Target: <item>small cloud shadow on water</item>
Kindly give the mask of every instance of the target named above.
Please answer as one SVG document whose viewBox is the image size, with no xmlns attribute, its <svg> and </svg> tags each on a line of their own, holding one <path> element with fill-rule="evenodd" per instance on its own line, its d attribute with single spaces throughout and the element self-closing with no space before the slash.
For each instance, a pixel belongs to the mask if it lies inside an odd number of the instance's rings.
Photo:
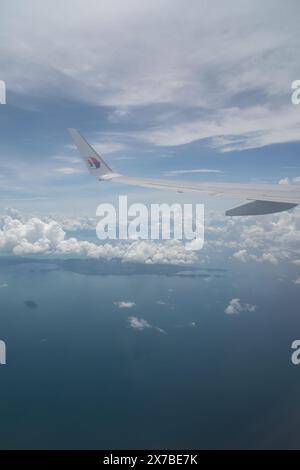
<svg viewBox="0 0 300 470">
<path fill-rule="evenodd" d="M 29 309 L 33 309 L 32 310 L 37 308 L 38 306 L 38 304 L 33 300 L 25 300 L 24 303 Z"/>
</svg>

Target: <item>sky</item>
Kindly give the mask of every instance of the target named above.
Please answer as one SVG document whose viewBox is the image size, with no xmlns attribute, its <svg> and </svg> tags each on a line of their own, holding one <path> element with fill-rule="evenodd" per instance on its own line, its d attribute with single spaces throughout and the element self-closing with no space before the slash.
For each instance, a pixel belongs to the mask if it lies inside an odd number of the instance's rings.
<svg viewBox="0 0 300 470">
<path fill-rule="evenodd" d="M 236 218 L 225 217 L 224 212 L 244 200 L 183 194 L 104 183 L 90 177 L 66 129 L 71 127 L 79 130 L 115 171 L 125 175 L 197 181 L 273 183 L 295 185 L 300 183 L 300 107 L 292 103 L 292 82 L 300 78 L 299 2 L 295 0 L 280 1 L 216 0 L 138 0 L 43 0 L 2 0 L 0 7 L 0 80 L 6 81 L 6 105 L 0 105 L 0 337 L 6 340 L 11 355 L 5 367 L 0 366 L 5 385 L 0 411 L 8 433 L 0 428 L 2 447 L 57 447 L 175 447 L 237 448 L 270 446 L 300 448 L 294 432 L 298 425 L 298 413 L 293 414 L 291 397 L 299 382 L 297 367 L 290 365 L 290 345 L 300 332 L 298 316 L 300 280 L 300 213 L 298 209 L 273 215 Z M 102 202 L 116 202 L 119 194 L 127 194 L 129 202 L 205 203 L 205 239 L 202 251 L 186 251 L 183 242 L 138 240 L 100 242 L 96 237 L 96 207 Z M 84 334 L 83 357 L 90 365 L 83 373 L 83 358 L 80 363 L 84 380 L 94 381 L 94 389 L 78 384 L 75 358 L 81 330 Z M 32 366 L 25 396 L 13 391 L 25 373 L 21 359 L 27 347 Z M 143 428 L 145 439 L 141 438 L 138 426 L 140 415 L 145 421 L 159 408 L 161 419 Z M 239 375 L 248 380 L 242 362 L 249 363 L 252 397 L 240 382 Z M 76 423 L 83 423 L 84 432 L 71 431 L 70 422 L 76 408 Z M 50 392 L 43 391 L 36 409 L 29 398 L 46 385 Z M 23 434 L 27 419 L 24 402 L 32 414 L 27 437 Z M 152 389 L 147 370 L 156 377 L 160 394 Z M 225 390 L 224 404 L 216 395 L 215 389 Z M 185 403 L 190 401 L 194 409 L 185 416 Z M 42 370 L 49 368 L 53 389 Z M 170 424 L 176 414 L 178 421 L 177 433 Z M 273 341 L 277 346 L 273 352 L 277 364 L 271 364 Z M 53 350 L 61 359 L 52 365 Z M 182 388 L 180 372 L 184 375 L 187 389 Z M 76 407 L 82 396 L 86 400 L 80 409 Z M 159 396 L 175 393 L 170 401 Z M 218 342 L 221 355 L 212 347 Z M 99 377 L 108 378 L 105 388 Z M 269 385 L 263 381 L 266 368 Z M 67 367 L 69 382 L 63 381 Z M 125 390 L 122 398 L 115 389 Z M 132 410 L 134 420 L 124 410 Z M 58 423 L 62 432 L 54 434 Z"/>
<path fill-rule="evenodd" d="M 290 1 L 284 5 L 280 2 L 231 1 L 224 5 L 220 2 L 191 1 L 188 9 L 183 1 L 142 2 L 131 0 L 127 3 L 116 1 L 69 1 L 45 3 L 32 1 L 5 1 L 1 3 L 0 78 L 6 82 L 8 104 L 0 106 L 0 206 L 4 215 L 13 208 L 19 211 L 14 224 L 21 218 L 37 217 L 35 240 L 23 239 L 29 252 L 57 251 L 57 245 L 64 237 L 62 219 L 68 218 L 70 224 L 78 228 L 95 227 L 96 208 L 100 202 L 117 202 L 118 194 L 128 194 L 129 202 L 199 202 L 205 204 L 205 233 L 210 234 L 210 218 L 220 218 L 221 231 L 228 226 L 237 244 L 235 231 L 244 229 L 247 223 L 259 226 L 262 239 L 268 237 L 268 221 L 273 220 L 273 237 L 281 237 L 281 226 L 288 219 L 292 238 L 297 236 L 298 212 L 248 220 L 243 226 L 239 220 L 231 221 L 223 217 L 225 210 L 243 201 L 214 197 L 206 197 L 130 187 L 101 184 L 89 176 L 67 131 L 68 126 L 78 128 L 117 172 L 132 175 L 203 181 L 234 182 L 239 181 L 299 184 L 300 167 L 298 163 L 300 108 L 291 101 L 291 85 L 299 73 L 297 12 L 299 8 L 298 2 Z M 11 228 L 8 223 L 3 233 L 3 251 L 7 250 L 7 239 L 17 227 Z M 278 252 L 279 248 L 260 241 L 256 243 L 263 250 Z M 240 240 L 236 253 L 243 252 L 247 243 Z M 58 230 L 50 230 L 47 223 L 59 224 Z M 16 243 L 9 241 L 9 249 L 17 250 Z"/>
<path fill-rule="evenodd" d="M 172 178 L 201 180 L 274 182 L 298 176 L 299 108 L 291 103 L 291 84 L 299 75 L 298 1 L 281 2 L 229 1 L 225 5 L 221 2 L 191 1 L 188 9 L 183 1 L 128 1 L 93 1 L 83 2 L 76 0 L 59 2 L 5 1 L 1 3 L 0 71 L 7 88 L 7 105 L 0 108 L 1 131 L 1 204 L 21 206 L 25 209 L 71 211 L 74 204 L 82 213 L 95 212 L 94 197 L 106 197 L 115 190 L 103 189 L 89 178 L 66 131 L 68 127 L 78 128 L 105 157 L 116 171 L 131 175 L 163 176 L 171 173 Z M 190 170 L 209 170 L 201 173 L 186 173 Z"/>
</svg>

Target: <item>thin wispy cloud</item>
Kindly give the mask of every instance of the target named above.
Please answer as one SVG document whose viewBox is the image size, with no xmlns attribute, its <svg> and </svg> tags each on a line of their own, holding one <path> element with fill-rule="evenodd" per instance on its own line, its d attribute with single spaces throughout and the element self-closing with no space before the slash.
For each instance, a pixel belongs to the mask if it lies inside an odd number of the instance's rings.
<svg viewBox="0 0 300 470">
<path fill-rule="evenodd" d="M 71 164 L 81 163 L 81 160 L 79 158 L 75 157 L 56 155 L 51 157 L 53 158 L 51 159 L 59 161 L 67 162 Z"/>
<path fill-rule="evenodd" d="M 212 169 L 199 168 L 201 169 L 179 170 L 175 170 L 169 171 L 164 173 L 165 176 L 174 176 L 184 174 L 189 174 L 208 173 L 215 173 L 219 174 L 224 173 L 220 170 Z"/>
<path fill-rule="evenodd" d="M 56 168 L 55 171 L 64 175 L 70 175 L 79 174 L 84 172 L 84 169 L 82 168 L 67 167 L 64 167 L 60 168 Z"/>
</svg>

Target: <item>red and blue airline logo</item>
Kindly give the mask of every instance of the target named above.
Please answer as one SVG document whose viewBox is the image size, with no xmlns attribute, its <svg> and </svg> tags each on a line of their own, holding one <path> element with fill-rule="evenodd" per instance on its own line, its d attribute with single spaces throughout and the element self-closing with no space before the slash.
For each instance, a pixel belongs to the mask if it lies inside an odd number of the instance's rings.
<svg viewBox="0 0 300 470">
<path fill-rule="evenodd" d="M 92 156 L 87 159 L 87 161 L 89 165 L 92 169 L 96 169 L 100 168 L 101 163 L 100 162 L 96 157 Z"/>
</svg>

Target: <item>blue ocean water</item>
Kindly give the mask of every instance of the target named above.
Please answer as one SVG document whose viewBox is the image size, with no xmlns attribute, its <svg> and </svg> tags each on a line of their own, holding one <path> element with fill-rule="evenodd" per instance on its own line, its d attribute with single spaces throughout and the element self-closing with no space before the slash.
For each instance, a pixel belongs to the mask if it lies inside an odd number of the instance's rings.
<svg viewBox="0 0 300 470">
<path fill-rule="evenodd" d="M 0 367 L 0 449 L 47 449 L 188 448 L 300 448 L 298 429 L 300 418 L 297 396 L 300 389 L 300 368 L 291 363 L 291 342 L 300 337 L 299 288 L 267 267 L 250 271 L 248 265 L 234 270 L 225 265 L 207 269 L 108 263 L 97 260 L 30 260 L 10 257 L 0 259 L 0 308 L 0 338 L 7 344 L 7 364 Z M 223 312 L 232 297 L 258 306 L 254 312 L 244 312 L 233 317 Z M 140 331 L 131 327 L 128 318 L 132 316 L 147 321 L 150 326 Z M 118 308 L 117 301 L 128 301 L 136 303 L 130 308 Z"/>
</svg>

